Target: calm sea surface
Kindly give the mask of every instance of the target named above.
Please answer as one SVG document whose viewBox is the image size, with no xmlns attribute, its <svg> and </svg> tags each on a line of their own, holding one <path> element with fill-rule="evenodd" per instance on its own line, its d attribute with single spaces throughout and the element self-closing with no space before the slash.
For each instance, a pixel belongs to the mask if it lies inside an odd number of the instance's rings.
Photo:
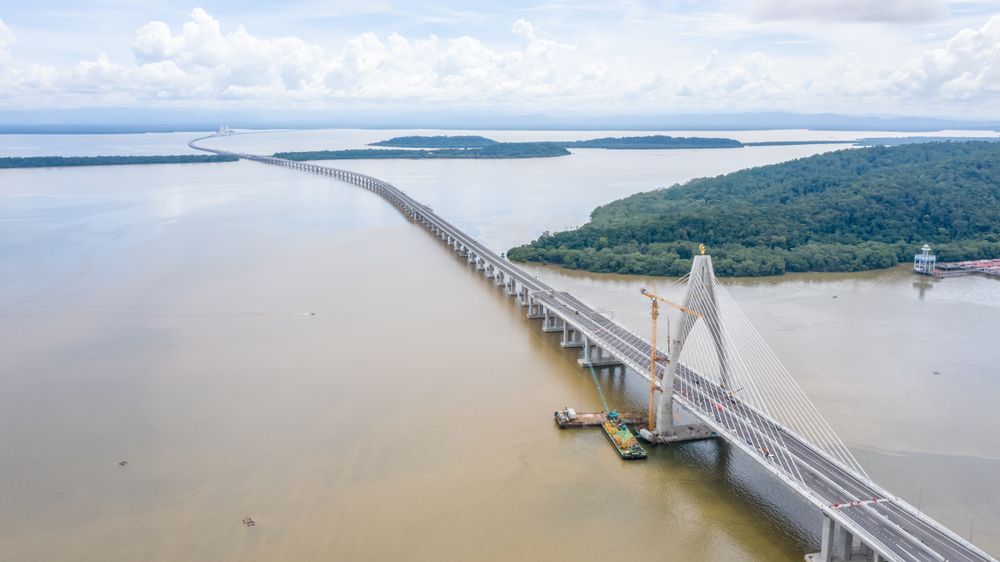
<svg viewBox="0 0 1000 562">
<path fill-rule="evenodd" d="M 358 188 L 303 173 L 249 163 L 0 170 L 0 560 L 585 560 L 631 557 L 690 560 L 797 561 L 818 542 L 819 515 L 737 451 L 713 441 L 658 448 L 642 463 L 622 463 L 600 433 L 557 431 L 550 414 L 562 406 L 600 407 L 588 374 L 513 303 L 382 200 Z M 930 282 L 901 268 L 857 274 L 811 274 L 726 282 L 747 315 L 874 478 L 992 553 L 1000 555 L 1000 415 L 1000 281 L 971 277 Z M 497 251 L 585 221 L 593 207 L 638 191 L 845 147 L 813 145 L 693 151 L 578 151 L 564 158 L 496 161 L 339 161 L 335 165 L 388 179 Z M 187 153 L 188 133 L 139 135 L 0 135 L 0 155 Z M 541 279 L 575 294 L 642 334 L 648 333 L 648 304 L 637 292 L 649 280 L 530 267 Z M 216 146 L 259 152 L 355 147 L 409 131 L 326 130 L 245 134 L 211 141 Z M 831 140 L 891 133 L 788 131 L 717 132 L 741 140 Z M 624 409 L 641 405 L 644 385 L 635 377 L 603 377 L 609 400 Z M 625 133 L 487 131 L 501 141 L 591 138 Z"/>
</svg>

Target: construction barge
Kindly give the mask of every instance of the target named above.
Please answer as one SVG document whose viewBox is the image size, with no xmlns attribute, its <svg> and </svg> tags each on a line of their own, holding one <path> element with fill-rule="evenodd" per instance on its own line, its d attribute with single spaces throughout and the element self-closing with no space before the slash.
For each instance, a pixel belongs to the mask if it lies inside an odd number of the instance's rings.
<svg viewBox="0 0 1000 562">
<path fill-rule="evenodd" d="M 562 429 L 593 428 L 600 427 L 607 419 L 607 415 L 603 412 L 577 412 L 571 408 L 566 409 L 554 412 L 554 418 L 558 426 Z M 637 414 L 625 413 L 620 413 L 617 418 L 622 422 L 634 427 L 645 427 L 646 421 L 643 417 Z"/>
<path fill-rule="evenodd" d="M 645 419 L 635 415 L 621 415 L 617 411 L 593 413 L 578 413 L 569 407 L 563 410 L 554 412 L 554 418 L 560 429 L 601 427 L 604 433 L 623 459 L 628 460 L 646 459 L 647 454 L 627 425 L 631 424 L 635 427 L 645 423 Z"/>
</svg>

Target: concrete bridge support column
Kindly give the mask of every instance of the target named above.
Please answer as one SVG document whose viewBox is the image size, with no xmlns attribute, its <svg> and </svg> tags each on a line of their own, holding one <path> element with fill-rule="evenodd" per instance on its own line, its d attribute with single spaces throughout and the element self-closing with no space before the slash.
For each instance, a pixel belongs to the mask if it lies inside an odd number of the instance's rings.
<svg viewBox="0 0 1000 562">
<path fill-rule="evenodd" d="M 546 310 L 546 316 L 543 322 L 543 326 L 542 330 L 547 333 L 562 332 L 565 324 L 562 318 L 552 314 L 550 314 Z"/>
<path fill-rule="evenodd" d="M 505 285 L 505 276 L 503 272 L 498 270 L 496 271 L 494 276 L 495 280 L 495 285 L 498 287 Z"/>
<path fill-rule="evenodd" d="M 581 335 L 579 331 L 571 327 L 566 323 L 564 321 L 562 339 L 560 343 L 561 347 L 566 348 L 575 348 L 582 347 L 583 343 Z"/>
<path fill-rule="evenodd" d="M 585 365 L 591 362 L 592 352 L 593 343 L 589 339 L 585 337 L 583 341 L 581 356 L 579 360 L 581 365 Z"/>
<path fill-rule="evenodd" d="M 618 367 L 624 367 L 620 361 L 605 350 L 588 339 L 584 338 L 582 348 L 582 353 L 578 363 L 583 367 L 593 368 L 598 369 L 608 367 L 614 369 Z"/>
<path fill-rule="evenodd" d="M 516 279 L 512 276 L 506 284 L 507 290 L 507 296 L 517 296 L 517 288 Z"/>
<path fill-rule="evenodd" d="M 532 319 L 537 319 L 544 318 L 544 306 L 537 302 L 529 295 L 528 298 L 528 305 L 527 318 Z"/>
<path fill-rule="evenodd" d="M 855 541 L 855 537 L 850 531 L 842 527 L 827 515 L 824 514 L 823 519 L 820 552 L 806 555 L 804 559 L 808 562 L 884 562 L 886 559 L 859 538 Z M 854 549 L 855 542 L 859 545 L 858 549 Z"/>
<path fill-rule="evenodd" d="M 529 306 L 529 293 L 528 288 L 522 285 L 519 294 L 519 302 L 522 307 L 526 307 Z"/>
<path fill-rule="evenodd" d="M 840 534 L 838 544 L 841 557 L 845 561 L 851 560 L 853 556 L 853 535 L 846 529 L 842 527 L 839 527 Z"/>
<path fill-rule="evenodd" d="M 821 547 L 817 562 L 833 562 L 834 539 L 836 527 L 835 521 L 824 514 L 822 526 Z"/>
<path fill-rule="evenodd" d="M 874 562 L 880 562 L 881 558 L 873 549 L 863 542 L 859 541 L 859 550 L 860 558 L 867 561 L 870 560 Z"/>
</svg>

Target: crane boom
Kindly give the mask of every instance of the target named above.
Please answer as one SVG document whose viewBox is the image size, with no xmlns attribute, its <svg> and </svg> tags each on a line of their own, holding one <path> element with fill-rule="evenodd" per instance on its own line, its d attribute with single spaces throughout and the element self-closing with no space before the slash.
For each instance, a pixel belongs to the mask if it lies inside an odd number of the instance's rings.
<svg viewBox="0 0 1000 562">
<path fill-rule="evenodd" d="M 685 313 L 701 318 L 703 315 L 675 302 L 653 293 L 642 287 L 639 292 L 652 300 L 653 299 L 663 302 Z"/>
</svg>

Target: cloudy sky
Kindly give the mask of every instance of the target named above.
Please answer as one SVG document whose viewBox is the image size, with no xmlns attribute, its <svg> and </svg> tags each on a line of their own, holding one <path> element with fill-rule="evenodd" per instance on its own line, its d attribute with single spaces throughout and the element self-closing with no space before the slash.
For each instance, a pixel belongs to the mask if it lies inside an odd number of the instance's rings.
<svg viewBox="0 0 1000 562">
<path fill-rule="evenodd" d="M 517 111 L 632 113 L 726 112 L 767 110 L 1000 119 L 1000 1 L 888 0 L 664 0 L 660 1 L 554 0 L 545 2 L 468 0 L 425 3 L 388 0 L 289 0 L 280 3 L 258 0 L 184 2 L 145 0 L 92 0 L 85 3 L 5 0 L 0 6 L 0 109 L 42 109 L 88 107 L 210 107 L 293 109 L 437 110 L 442 108 Z"/>
</svg>

